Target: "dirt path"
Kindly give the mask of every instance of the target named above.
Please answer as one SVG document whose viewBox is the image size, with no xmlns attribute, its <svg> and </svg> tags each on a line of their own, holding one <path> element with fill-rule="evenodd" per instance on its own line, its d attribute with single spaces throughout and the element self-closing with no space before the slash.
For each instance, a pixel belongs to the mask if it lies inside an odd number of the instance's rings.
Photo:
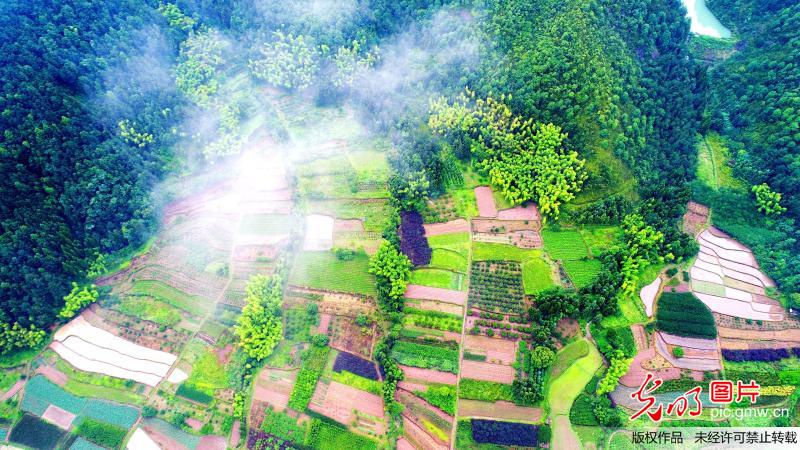
<svg viewBox="0 0 800 450">
<path fill-rule="evenodd" d="M 455 449 L 456 434 L 458 422 L 459 403 L 460 383 L 461 375 L 463 368 L 463 359 L 466 343 L 466 334 L 467 314 L 469 310 L 468 299 L 464 303 L 462 314 L 462 330 L 461 341 L 462 345 L 459 346 L 459 371 L 457 380 L 456 397 L 456 413 L 453 422 L 450 439 L 450 449 Z M 472 243 L 472 233 L 470 232 L 470 243 L 467 258 L 467 269 L 470 270 L 473 255 L 471 241 Z M 467 294 L 469 291 L 469 278 L 467 275 L 466 280 L 466 284 Z M 469 229 L 472 230 L 472 221 L 471 218 L 466 221 L 468 221 Z"/>
<path fill-rule="evenodd" d="M 590 344 L 588 354 L 571 364 L 567 370 L 559 376 L 549 385 L 546 400 L 551 409 L 550 414 L 553 425 L 553 437 L 551 445 L 554 450 L 573 450 L 581 448 L 580 440 L 571 426 L 569 419 L 569 411 L 574 401 L 602 363 L 601 355 L 594 346 Z"/>
</svg>

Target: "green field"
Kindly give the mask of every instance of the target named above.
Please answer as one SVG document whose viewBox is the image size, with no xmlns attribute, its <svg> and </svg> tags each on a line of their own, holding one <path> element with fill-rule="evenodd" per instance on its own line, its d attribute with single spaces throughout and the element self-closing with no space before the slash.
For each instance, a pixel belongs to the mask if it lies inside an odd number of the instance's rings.
<svg viewBox="0 0 800 450">
<path fill-rule="evenodd" d="M 188 312 L 195 315 L 199 313 L 207 313 L 211 307 L 211 302 L 201 297 L 188 294 L 162 282 L 153 280 L 142 280 L 140 281 L 135 281 L 130 293 L 133 294 L 148 296 Z"/>
<path fill-rule="evenodd" d="M 144 320 L 151 321 L 164 326 L 170 327 L 180 322 L 182 318 L 181 314 L 172 307 L 166 304 L 152 298 L 127 296 L 122 299 L 119 304 L 115 305 L 113 308 L 124 314 Z"/>
<path fill-rule="evenodd" d="M 543 229 L 541 233 L 543 240 L 545 250 L 553 260 L 577 260 L 588 256 L 588 251 L 585 243 L 581 235 L 577 230 L 571 229 L 566 229 L 557 231 L 550 229 Z"/>
<path fill-rule="evenodd" d="M 496 260 L 517 261 L 521 263 L 523 279 L 524 290 L 526 294 L 533 294 L 545 289 L 555 286 L 552 276 L 552 271 L 549 264 L 545 261 L 541 250 L 535 249 L 523 249 L 510 245 L 479 242 L 473 242 L 472 246 L 473 250 L 473 261 Z"/>
<path fill-rule="evenodd" d="M 301 252 L 297 254 L 289 279 L 290 284 L 318 289 L 355 293 L 374 296 L 376 294 L 374 276 L 368 273 L 369 265 L 369 257 L 363 253 L 357 253 L 352 260 L 344 261 L 337 259 L 333 252 L 323 251 L 321 252 Z"/>
<path fill-rule="evenodd" d="M 587 259 L 585 260 L 566 260 L 562 263 L 567 274 L 577 288 L 581 288 L 591 283 L 601 270 L 602 264 L 598 259 Z"/>
<path fill-rule="evenodd" d="M 465 244 L 467 245 L 466 249 L 468 252 L 468 246 L 470 242 L 470 234 L 466 232 L 459 233 L 454 233 L 432 236 L 428 237 L 429 245 L 433 248 L 446 248 L 454 245 Z"/>
<path fill-rule="evenodd" d="M 732 167 L 728 163 L 731 157 L 730 152 L 723 138 L 718 134 L 714 132 L 709 132 L 707 136 L 699 138 L 697 146 L 698 150 L 697 178 L 705 184 L 713 189 L 728 188 L 736 190 L 742 190 L 746 188 L 745 184 L 734 176 Z"/>
<path fill-rule="evenodd" d="M 382 231 L 385 219 L 391 212 L 386 200 L 378 201 L 344 200 L 337 200 L 335 201 L 310 201 L 306 212 L 331 215 L 340 219 L 358 219 L 363 220 L 363 224 L 366 231 Z"/>
<path fill-rule="evenodd" d="M 572 404 L 603 362 L 602 357 L 594 346 L 589 344 L 587 354 L 571 363 L 559 376 L 550 378 L 548 382 L 546 398 L 551 410 L 551 418 L 555 419 L 559 416 L 566 416 L 556 421 L 553 427 L 553 438 L 552 445 L 556 448 L 566 448 L 563 443 L 571 441 L 565 436 L 567 433 L 576 434 L 569 423 L 568 416 Z M 558 353 L 562 355 L 566 351 L 570 353 L 563 357 L 565 363 L 580 353 L 568 349 L 572 346 L 580 346 L 579 342 L 587 341 L 577 341 Z M 580 439 L 576 435 L 574 439 Z"/>
<path fill-rule="evenodd" d="M 466 290 L 466 284 L 463 280 L 467 277 L 462 274 L 447 270 L 422 268 L 412 270 L 410 283 L 415 284 L 440 288 L 458 290 Z"/>
<path fill-rule="evenodd" d="M 591 225 L 589 226 L 582 226 L 578 230 L 592 255 L 595 257 L 599 256 L 603 251 L 611 247 L 622 239 L 622 231 L 620 227 L 616 226 L 603 226 Z"/>
<path fill-rule="evenodd" d="M 559 351 L 554 362 L 549 369 L 548 378 L 555 378 L 561 375 L 565 371 L 577 360 L 586 356 L 589 352 L 589 344 L 586 340 L 582 339 L 570 343 Z"/>
<path fill-rule="evenodd" d="M 461 253 L 449 249 L 441 248 L 433 248 L 432 257 L 430 265 L 431 268 L 443 269 L 462 273 L 466 273 L 468 264 L 467 258 Z"/>
</svg>

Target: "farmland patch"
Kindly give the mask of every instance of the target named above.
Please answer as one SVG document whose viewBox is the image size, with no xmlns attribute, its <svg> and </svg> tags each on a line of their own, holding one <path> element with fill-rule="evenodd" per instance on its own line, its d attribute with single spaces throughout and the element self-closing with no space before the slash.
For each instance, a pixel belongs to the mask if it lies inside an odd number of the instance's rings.
<svg viewBox="0 0 800 450">
<path fill-rule="evenodd" d="M 470 276 L 469 306 L 488 311 L 495 311 L 521 314 L 523 307 L 522 303 L 524 291 L 522 285 L 522 272 L 519 263 L 505 261 L 477 261 L 472 264 Z"/>
<path fill-rule="evenodd" d="M 289 279 L 290 284 L 317 289 L 356 293 L 367 295 L 375 295 L 375 285 L 374 276 L 369 273 L 369 257 L 363 253 L 357 253 L 349 260 L 341 260 L 332 252 L 301 252 L 296 256 Z"/>
</svg>

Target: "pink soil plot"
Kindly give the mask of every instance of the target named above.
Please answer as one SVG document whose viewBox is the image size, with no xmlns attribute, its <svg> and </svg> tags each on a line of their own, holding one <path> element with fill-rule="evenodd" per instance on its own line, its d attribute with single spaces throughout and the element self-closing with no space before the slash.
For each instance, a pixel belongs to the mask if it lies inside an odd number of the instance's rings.
<svg viewBox="0 0 800 450">
<path fill-rule="evenodd" d="M 480 354 L 485 354 L 487 361 L 491 361 L 499 364 L 510 365 L 515 361 L 516 355 L 517 345 L 514 341 L 502 339 L 496 339 L 484 336 L 477 336 L 469 334 L 465 336 L 465 350 Z"/>
<path fill-rule="evenodd" d="M 400 365 L 400 367 L 404 372 L 406 381 L 412 382 L 415 380 L 419 380 L 425 382 L 449 384 L 457 384 L 458 380 L 457 375 L 447 372 L 442 372 L 433 370 Z"/>
<path fill-rule="evenodd" d="M 256 383 L 253 396 L 254 400 L 270 404 L 278 410 L 283 410 L 287 407 L 290 395 L 297 375 L 297 371 L 285 371 L 277 369 L 266 368 L 260 373 Z"/>
<path fill-rule="evenodd" d="M 380 397 L 337 382 L 332 381 L 327 386 L 323 383 L 318 383 L 310 404 L 309 409 L 345 425 L 350 425 L 357 417 L 356 412 L 376 418 L 377 422 L 370 422 L 376 435 L 385 432 L 383 399 Z"/>
<path fill-rule="evenodd" d="M 447 450 L 448 446 L 437 442 L 424 430 L 418 425 L 411 420 L 404 414 L 403 417 L 404 430 L 406 438 L 411 442 L 414 443 L 417 448 L 428 450 Z"/>
<path fill-rule="evenodd" d="M 219 436 L 203 436 L 195 450 L 226 450 L 227 446 L 226 438 Z"/>
<path fill-rule="evenodd" d="M 537 221 L 542 220 L 537 207 L 532 203 L 527 206 L 518 206 L 508 209 L 499 211 L 497 217 L 501 220 L 532 220 Z"/>
<path fill-rule="evenodd" d="M 669 350 L 660 333 L 657 332 L 655 336 L 655 344 L 657 352 L 671 364 L 676 367 L 686 369 L 705 371 L 721 370 L 721 365 L 718 359 L 694 358 L 689 357 L 679 358 L 675 358 Z"/>
<path fill-rule="evenodd" d="M 540 420 L 543 414 L 541 408 L 524 407 L 516 405 L 510 402 L 500 401 L 492 403 L 473 400 L 460 399 L 459 404 L 458 413 L 459 417 L 485 418 L 494 419 L 517 420 L 532 421 L 536 422 Z"/>
<path fill-rule="evenodd" d="M 317 332 L 320 334 L 327 334 L 330 323 L 332 318 L 331 314 L 324 313 L 320 315 L 320 322 L 318 326 Z"/>
<path fill-rule="evenodd" d="M 44 376 L 49 380 L 54 383 L 60 386 L 64 386 L 68 380 L 68 376 L 54 367 L 49 365 L 44 365 L 37 368 L 36 372 Z"/>
<path fill-rule="evenodd" d="M 334 224 L 334 231 L 337 232 L 363 232 L 364 230 L 363 222 L 359 219 L 335 219 Z"/>
<path fill-rule="evenodd" d="M 424 227 L 426 236 L 433 236 L 453 233 L 466 232 L 470 232 L 470 227 L 468 222 L 463 219 L 458 219 L 447 222 L 441 223 L 425 224 Z"/>
<path fill-rule="evenodd" d="M 436 300 L 462 306 L 466 303 L 468 293 L 465 291 L 460 291 L 417 285 L 408 285 L 407 289 L 404 296 L 411 299 L 421 299 Z"/>
<path fill-rule="evenodd" d="M 631 364 L 627 373 L 620 378 L 620 383 L 629 387 L 639 387 L 646 378 L 647 373 L 652 373 L 657 377 L 666 380 L 679 379 L 681 373 L 680 369 L 673 367 L 658 369 L 646 369 L 642 367 L 643 363 L 654 358 L 657 354 L 652 347 L 638 353 Z"/>
<path fill-rule="evenodd" d="M 663 333 L 660 333 L 663 340 L 669 345 L 680 346 L 685 349 L 690 348 L 703 350 L 716 351 L 717 349 L 717 342 L 713 339 L 704 339 L 685 337 Z"/>
<path fill-rule="evenodd" d="M 237 419 L 233 424 L 229 441 L 231 449 L 237 447 L 241 437 L 241 422 Z"/>
<path fill-rule="evenodd" d="M 475 361 L 463 360 L 462 363 L 461 377 L 510 384 L 514 381 L 514 370 L 511 366 Z"/>
<path fill-rule="evenodd" d="M 203 422 L 198 419 L 194 418 L 186 418 L 185 420 L 185 424 L 191 428 L 196 431 L 198 431 L 202 428 L 203 424 Z"/>
<path fill-rule="evenodd" d="M 406 438 L 402 437 L 399 437 L 397 441 L 397 450 L 416 450 L 416 446 L 415 448 Z"/>
<path fill-rule="evenodd" d="M 76 417 L 76 415 L 51 404 L 45 411 L 42 416 L 42 418 L 52 423 L 65 430 L 68 430 Z"/>
<path fill-rule="evenodd" d="M 746 330 L 724 327 L 718 327 L 719 338 L 755 340 L 778 340 L 796 343 L 794 344 L 800 343 L 800 329 L 790 329 L 770 331 L 750 330 Z"/>
<path fill-rule="evenodd" d="M 646 313 L 648 317 L 652 317 L 653 313 L 653 304 L 657 296 L 661 286 L 661 280 L 658 276 L 653 282 L 642 288 L 640 294 L 640 298 L 645 306 Z"/>
<path fill-rule="evenodd" d="M 188 447 L 173 439 L 167 435 L 161 432 L 153 427 L 145 425 L 143 429 L 156 444 L 163 449 L 178 450 L 188 449 Z"/>
<path fill-rule="evenodd" d="M 400 381 L 397 385 L 398 388 L 409 392 L 424 391 L 427 389 L 427 384 L 423 383 L 404 381 Z"/>
<path fill-rule="evenodd" d="M 479 212 L 480 217 L 497 217 L 498 212 L 493 197 L 491 188 L 486 186 L 475 187 L 474 191 Z"/>
<path fill-rule="evenodd" d="M 646 333 L 643 326 L 639 324 L 635 324 L 630 326 L 634 339 L 637 351 L 641 351 L 647 348 L 648 346 L 647 334 Z"/>
<path fill-rule="evenodd" d="M 19 392 L 25 384 L 25 380 L 19 380 L 0 397 L 0 401 L 5 401 L 11 398 Z"/>
</svg>

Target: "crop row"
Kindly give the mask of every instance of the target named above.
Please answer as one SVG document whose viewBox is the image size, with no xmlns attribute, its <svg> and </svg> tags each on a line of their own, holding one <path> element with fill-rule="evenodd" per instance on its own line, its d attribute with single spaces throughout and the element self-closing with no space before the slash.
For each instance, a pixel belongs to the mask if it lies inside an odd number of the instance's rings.
<svg viewBox="0 0 800 450">
<path fill-rule="evenodd" d="M 469 296 L 469 306 L 475 306 L 496 312 L 510 312 L 517 313 L 521 312 L 524 292 L 522 283 L 521 268 L 519 264 L 515 262 L 478 261 L 473 263 L 471 271 L 471 278 Z"/>
<path fill-rule="evenodd" d="M 722 355 L 726 360 L 738 362 L 753 361 L 772 362 L 791 357 L 792 354 L 800 359 L 800 348 L 791 348 L 793 349 L 784 348 L 780 349 L 746 349 L 742 350 L 722 349 Z"/>
<path fill-rule="evenodd" d="M 392 350 L 392 354 L 398 363 L 414 367 L 431 368 L 453 373 L 458 373 L 458 364 L 459 354 L 458 350 L 428 345 L 405 341 L 397 341 Z"/>
<path fill-rule="evenodd" d="M 334 372 L 340 372 L 345 370 L 359 376 L 373 380 L 378 380 L 378 374 L 374 364 L 372 362 L 350 353 L 344 352 L 340 352 L 335 360 L 333 368 Z"/>
<path fill-rule="evenodd" d="M 329 347 L 324 347 L 312 346 L 303 353 L 302 358 L 302 364 L 289 400 L 289 407 L 297 411 L 301 412 L 306 409 L 315 389 L 318 379 L 322 372 L 326 364 Z"/>
</svg>

